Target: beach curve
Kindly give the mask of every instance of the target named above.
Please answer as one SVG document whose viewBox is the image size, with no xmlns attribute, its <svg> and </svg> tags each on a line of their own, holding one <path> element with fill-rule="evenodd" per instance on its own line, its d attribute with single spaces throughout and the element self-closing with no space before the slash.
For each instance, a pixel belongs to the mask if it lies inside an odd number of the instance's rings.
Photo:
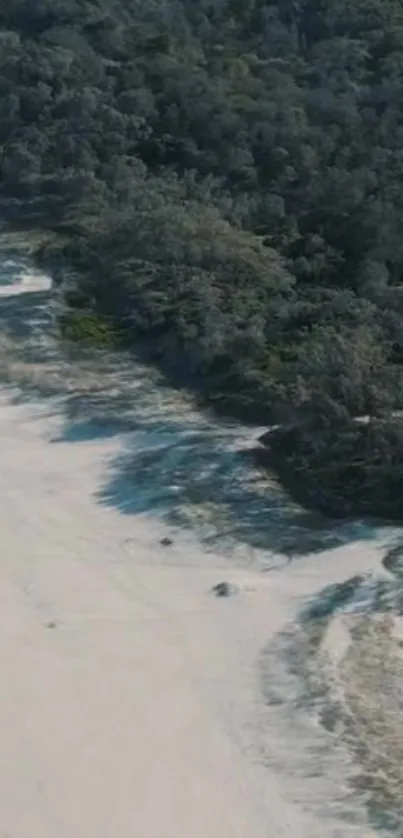
<svg viewBox="0 0 403 838">
<path fill-rule="evenodd" d="M 366 570 L 376 562 L 376 548 L 353 545 L 315 559 L 315 573 L 310 559 L 270 575 L 254 567 L 231 566 L 223 556 L 202 550 L 191 537 L 178 538 L 167 553 L 159 543 L 167 528 L 149 515 L 123 516 L 94 502 L 106 464 L 120 447 L 120 439 L 100 439 L 73 446 L 66 441 L 50 446 L 61 420 L 42 403 L 14 404 L 9 389 L 2 390 L 0 409 L 0 494 L 2 529 L 0 663 L 3 677 L 0 701 L 2 833 L 27 838 L 122 838 L 133 835 L 149 838 L 259 838 L 272 834 L 289 838 L 320 838 L 339 835 L 335 822 L 322 823 L 299 801 L 284 776 L 268 764 L 259 748 L 262 697 L 259 691 L 259 655 L 264 647 L 292 618 L 301 599 L 331 579 L 342 580 L 348 572 Z M 211 587 L 227 575 L 240 593 L 225 601 L 211 596 Z M 270 730 L 264 733 L 270 751 Z"/>
</svg>

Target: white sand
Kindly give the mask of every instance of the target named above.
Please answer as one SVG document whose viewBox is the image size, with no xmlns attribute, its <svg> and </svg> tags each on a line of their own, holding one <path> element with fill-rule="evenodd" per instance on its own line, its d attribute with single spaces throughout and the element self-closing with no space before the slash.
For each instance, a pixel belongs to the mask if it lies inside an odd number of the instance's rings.
<svg viewBox="0 0 403 838">
<path fill-rule="evenodd" d="M 180 539 L 166 551 L 158 543 L 165 530 L 151 518 L 124 516 L 98 505 L 93 498 L 105 473 L 106 460 L 119 446 L 119 440 L 76 444 L 49 442 L 59 421 L 46 415 L 45 408 L 13 406 L 5 391 L 0 400 L 0 464 L 1 555 L 0 570 L 0 835 L 9 838 L 240 838 L 319 838 L 340 835 L 330 823 L 320 824 L 299 804 L 293 803 L 287 779 L 259 763 L 258 726 L 260 700 L 258 662 L 262 647 L 294 615 L 302 595 L 378 563 L 375 547 L 355 545 L 266 574 L 234 568 L 220 556 L 208 555 L 189 539 Z M 208 589 L 223 578 L 240 586 L 240 594 L 229 599 L 213 599 Z"/>
<path fill-rule="evenodd" d="M 9 284 L 0 286 L 0 297 L 8 297 L 25 293 L 45 291 L 49 290 L 51 284 L 48 276 L 34 269 L 30 270 L 25 267 L 18 269 L 18 263 L 9 263 L 8 271 L 13 270 L 15 264 L 14 284 L 10 286 Z"/>
</svg>

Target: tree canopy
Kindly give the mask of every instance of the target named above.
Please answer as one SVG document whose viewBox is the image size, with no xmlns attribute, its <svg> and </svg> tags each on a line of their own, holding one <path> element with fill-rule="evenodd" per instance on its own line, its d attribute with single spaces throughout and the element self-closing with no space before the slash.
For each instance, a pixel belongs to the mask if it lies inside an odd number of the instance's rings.
<svg viewBox="0 0 403 838">
<path fill-rule="evenodd" d="M 223 409 L 259 421 L 309 422 L 321 397 L 353 416 L 382 417 L 403 407 L 403 5 L 397 0 L 155 0 L 3 0 L 0 12 L 0 212 L 6 220 L 69 230 L 71 236 L 63 257 L 75 267 L 82 306 L 117 322 L 128 344 L 148 343 L 154 358 Z M 396 429 L 387 436 L 391 447 Z"/>
</svg>

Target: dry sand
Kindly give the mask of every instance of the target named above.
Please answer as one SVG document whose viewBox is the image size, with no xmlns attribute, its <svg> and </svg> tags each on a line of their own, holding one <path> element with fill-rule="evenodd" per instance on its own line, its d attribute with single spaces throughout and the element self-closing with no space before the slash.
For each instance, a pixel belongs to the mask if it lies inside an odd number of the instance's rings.
<svg viewBox="0 0 403 838">
<path fill-rule="evenodd" d="M 9 838 L 259 838 L 321 838 L 347 835 L 347 826 L 321 820 L 303 805 L 303 785 L 296 795 L 292 780 L 274 768 L 270 758 L 280 760 L 281 738 L 273 735 L 274 754 L 270 754 L 270 731 L 260 729 L 264 722 L 259 667 L 262 648 L 294 617 L 303 597 L 327 584 L 378 564 L 376 545 L 354 545 L 300 561 L 281 570 L 263 575 L 258 569 L 233 566 L 221 556 L 206 553 L 191 537 L 178 538 L 168 550 L 158 544 L 165 528 L 149 516 L 123 516 L 93 500 L 110 456 L 120 447 L 119 439 L 80 443 L 53 442 L 59 419 L 47 414 L 45 405 L 12 405 L 9 391 L 3 390 L 0 402 L 0 466 L 1 553 L 0 572 L 0 835 Z M 209 594 L 212 585 L 224 578 L 240 587 L 238 596 L 218 600 Z M 357 834 L 370 837 L 372 831 L 358 827 Z"/>
</svg>

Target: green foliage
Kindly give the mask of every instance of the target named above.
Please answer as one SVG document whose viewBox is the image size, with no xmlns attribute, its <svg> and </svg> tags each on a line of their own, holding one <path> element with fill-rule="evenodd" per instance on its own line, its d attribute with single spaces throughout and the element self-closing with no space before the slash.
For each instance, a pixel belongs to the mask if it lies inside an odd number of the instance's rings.
<svg viewBox="0 0 403 838">
<path fill-rule="evenodd" d="M 403 410 L 403 150 L 403 8 L 400 0 L 269 0 L 217 2 L 186 0 L 36 0 L 3 0 L 0 10 L 0 211 L 3 219 L 65 232 L 70 240 L 49 258 L 74 311 L 62 325 L 68 335 L 108 343 L 124 333 L 126 344 L 147 343 L 155 358 L 223 409 L 265 422 L 300 417 L 320 395 L 353 416 Z M 77 274 L 76 289 L 63 280 L 66 264 Z M 329 480 L 329 470 L 318 470 L 318 480 Z"/>
<path fill-rule="evenodd" d="M 59 321 L 59 326 L 61 335 L 64 339 L 76 342 L 85 342 L 99 347 L 112 348 L 119 344 L 119 336 L 116 330 L 114 329 L 98 315 L 83 312 L 71 311 L 60 316 Z"/>
<path fill-rule="evenodd" d="M 292 429 L 279 429 L 267 438 L 269 449 L 269 460 L 292 492 L 304 501 L 328 514 L 342 517 L 357 514 L 399 521 L 403 520 L 403 421 L 398 418 L 365 422 L 354 422 L 346 416 L 335 421 L 326 422 L 324 415 L 320 419 L 316 414 Z"/>
</svg>

